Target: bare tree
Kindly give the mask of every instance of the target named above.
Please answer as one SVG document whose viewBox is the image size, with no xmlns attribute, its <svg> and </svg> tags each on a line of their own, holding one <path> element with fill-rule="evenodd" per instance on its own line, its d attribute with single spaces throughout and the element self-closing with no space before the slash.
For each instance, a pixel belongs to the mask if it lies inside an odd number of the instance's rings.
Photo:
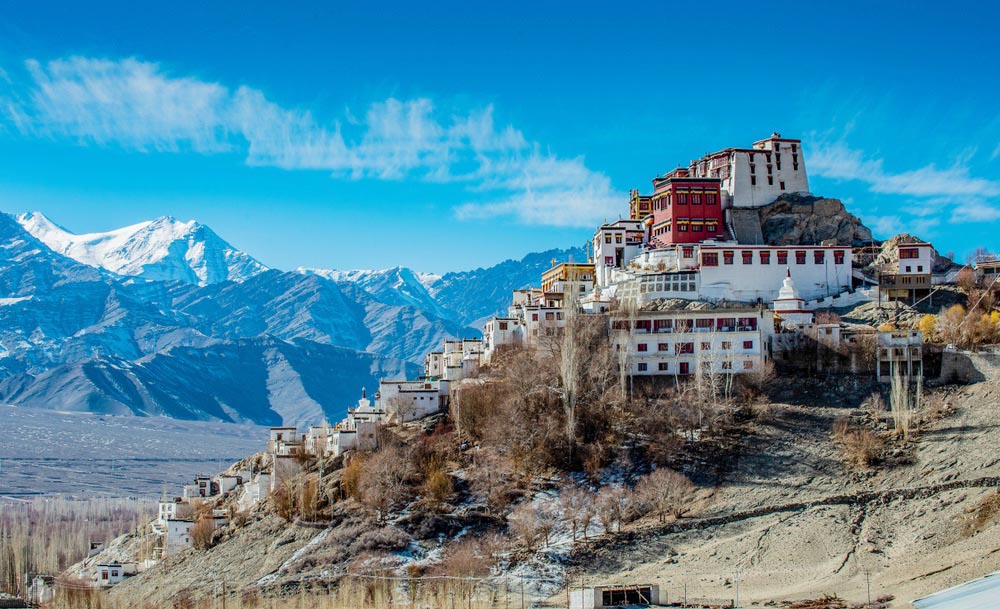
<svg viewBox="0 0 1000 609">
<path fill-rule="evenodd" d="M 616 524 L 620 532 L 622 523 L 626 516 L 630 503 L 630 493 L 622 487 L 617 485 L 602 488 L 598 494 L 596 508 L 597 516 L 606 532 L 611 532 Z"/>
<path fill-rule="evenodd" d="M 640 480 L 636 487 L 636 494 L 643 509 L 656 514 L 660 522 L 664 522 L 668 514 L 680 519 L 685 512 L 695 488 L 691 481 L 678 472 L 665 468 L 658 468 Z"/>
<path fill-rule="evenodd" d="M 596 508 L 594 494 L 586 488 L 567 483 L 560 491 L 560 506 L 563 518 L 570 526 L 572 538 L 575 542 L 580 531 L 585 538 L 589 526 L 594 517 Z"/>
</svg>

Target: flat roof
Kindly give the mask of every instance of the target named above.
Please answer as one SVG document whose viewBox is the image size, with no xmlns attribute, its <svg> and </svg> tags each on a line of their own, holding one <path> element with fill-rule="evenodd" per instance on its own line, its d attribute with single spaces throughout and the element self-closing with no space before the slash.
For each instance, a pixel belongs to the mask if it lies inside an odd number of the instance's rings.
<svg viewBox="0 0 1000 609">
<path fill-rule="evenodd" d="M 912 601 L 910 602 L 919 609 L 1000 609 L 1000 570 L 985 576 Z"/>
</svg>

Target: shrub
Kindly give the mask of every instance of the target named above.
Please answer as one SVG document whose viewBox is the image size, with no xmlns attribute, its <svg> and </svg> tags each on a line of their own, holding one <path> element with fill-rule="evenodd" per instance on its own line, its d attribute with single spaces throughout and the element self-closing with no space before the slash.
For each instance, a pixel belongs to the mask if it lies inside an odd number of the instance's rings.
<svg viewBox="0 0 1000 609">
<path fill-rule="evenodd" d="M 635 490 L 639 507 L 647 513 L 656 513 L 660 522 L 664 522 L 669 513 L 676 518 L 680 518 L 687 510 L 687 506 L 692 497 L 695 487 L 686 477 L 675 471 L 665 468 L 658 468 L 638 482 Z"/>
<path fill-rule="evenodd" d="M 212 546 L 216 529 L 214 520 L 204 515 L 192 526 L 189 533 L 192 543 L 195 548 L 205 550 Z"/>
<path fill-rule="evenodd" d="M 833 437 L 842 447 L 842 457 L 849 466 L 855 469 L 865 469 L 878 463 L 885 448 L 885 441 L 872 430 L 854 427 L 846 417 L 840 417 L 834 421 Z"/>
</svg>

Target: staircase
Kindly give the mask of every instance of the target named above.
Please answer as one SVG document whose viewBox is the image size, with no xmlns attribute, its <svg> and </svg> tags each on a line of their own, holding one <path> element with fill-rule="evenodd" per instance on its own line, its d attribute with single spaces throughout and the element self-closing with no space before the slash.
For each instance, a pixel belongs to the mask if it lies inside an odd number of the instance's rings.
<svg viewBox="0 0 1000 609">
<path fill-rule="evenodd" d="M 730 231 L 737 242 L 741 244 L 754 245 L 761 245 L 765 244 L 761 226 L 759 210 L 755 209 L 739 208 L 732 208 L 726 211 L 727 217 L 727 227 Z"/>
</svg>

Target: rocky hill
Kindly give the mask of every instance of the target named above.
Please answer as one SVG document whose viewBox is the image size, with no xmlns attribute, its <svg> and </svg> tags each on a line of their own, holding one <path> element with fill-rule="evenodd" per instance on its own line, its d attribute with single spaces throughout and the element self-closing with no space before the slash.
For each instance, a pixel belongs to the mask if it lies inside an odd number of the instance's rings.
<svg viewBox="0 0 1000 609">
<path fill-rule="evenodd" d="M 686 472 L 697 485 L 682 517 L 646 515 L 617 527 L 605 527 L 598 515 L 584 530 L 590 534 L 571 535 L 568 515 L 552 519 L 548 543 L 528 552 L 504 536 L 516 537 L 524 504 L 566 505 L 566 489 L 541 476 L 527 496 L 498 516 L 485 507 L 462 481 L 475 478 L 471 469 L 455 470 L 456 488 L 447 510 L 427 511 L 419 498 L 382 519 L 353 500 L 340 500 L 318 520 L 304 518 L 288 523 L 274 513 L 275 504 L 266 502 L 218 534 L 212 548 L 185 550 L 111 590 L 116 600 L 143 599 L 169 604 L 181 598 L 207 600 L 212 584 L 202 574 L 215 570 L 234 594 L 276 594 L 328 585 L 350 574 L 444 573 L 464 539 L 502 539 L 491 543 L 493 570 L 469 570 L 497 594 L 525 578 L 527 600 L 564 600 L 563 586 L 603 582 L 659 583 L 662 594 L 720 605 L 732 602 L 738 578 L 741 602 L 760 603 L 836 595 L 850 603 L 864 603 L 870 576 L 872 598 L 888 599 L 887 606 L 906 607 L 909 600 L 1000 568 L 1000 528 L 997 517 L 1000 461 L 991 449 L 1000 439 L 992 422 L 1000 413 L 1000 384 L 995 379 L 967 387 L 934 389 L 927 394 L 923 422 L 910 441 L 885 451 L 880 462 L 861 467 L 848 460 L 843 439 L 834 432 L 840 419 L 864 419 L 871 385 L 859 380 L 824 382 L 784 379 L 773 383 L 767 400 L 755 407 L 759 413 L 752 426 L 744 427 L 727 469 L 694 460 Z M 427 424 L 396 431 L 410 437 L 439 438 Z M 141 547 L 144 539 L 125 536 L 110 551 Z M 337 469 L 325 477 L 331 493 L 340 487 L 343 472 Z M 613 485 L 617 475 L 612 469 L 600 482 Z"/>
<path fill-rule="evenodd" d="M 773 245 L 818 244 L 831 240 L 840 245 L 858 246 L 871 244 L 874 240 L 871 232 L 860 219 L 848 212 L 840 200 L 796 194 L 790 194 L 781 196 L 774 202 L 759 209 L 762 231 L 766 243 Z"/>
</svg>

